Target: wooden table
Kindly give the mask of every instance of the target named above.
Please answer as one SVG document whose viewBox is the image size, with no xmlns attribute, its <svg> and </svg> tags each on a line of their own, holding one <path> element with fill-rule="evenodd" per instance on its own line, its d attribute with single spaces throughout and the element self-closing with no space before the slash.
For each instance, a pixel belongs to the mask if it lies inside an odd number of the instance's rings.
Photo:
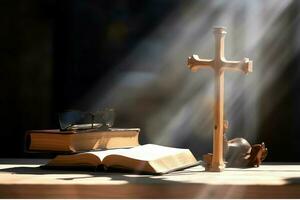
<svg viewBox="0 0 300 200">
<path fill-rule="evenodd" d="M 175 172 L 161 176 L 141 175 L 118 173 L 79 171 L 45 170 L 38 168 L 39 165 L 47 162 L 47 160 L 27 159 L 0 159 L 0 198 L 300 198 L 300 164 L 288 164 L 272 163 L 265 164 L 258 168 L 243 169 L 227 168 L 222 173 L 204 172 L 201 166 L 194 167 L 183 171 Z"/>
</svg>

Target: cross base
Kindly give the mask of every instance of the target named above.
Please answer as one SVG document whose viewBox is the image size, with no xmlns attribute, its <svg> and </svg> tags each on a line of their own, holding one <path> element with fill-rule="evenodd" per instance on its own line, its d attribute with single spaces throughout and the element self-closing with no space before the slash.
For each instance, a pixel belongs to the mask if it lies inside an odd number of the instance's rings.
<svg viewBox="0 0 300 200">
<path fill-rule="evenodd" d="M 204 163 L 205 171 L 212 172 L 220 172 L 224 171 L 225 167 L 225 164 L 213 163 L 212 164 L 212 160 L 213 154 L 209 153 L 204 155 L 203 154 L 203 159 Z"/>
</svg>

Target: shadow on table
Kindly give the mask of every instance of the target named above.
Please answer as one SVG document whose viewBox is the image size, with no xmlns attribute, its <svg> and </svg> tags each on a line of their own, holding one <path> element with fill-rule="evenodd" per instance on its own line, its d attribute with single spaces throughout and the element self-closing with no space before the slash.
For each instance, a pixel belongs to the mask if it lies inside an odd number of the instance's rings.
<svg viewBox="0 0 300 200">
<path fill-rule="evenodd" d="M 300 177 L 294 177 L 286 179 L 287 183 L 290 184 L 300 184 Z"/>
<path fill-rule="evenodd" d="M 90 179 L 98 177 L 108 177 L 111 181 L 118 180 L 126 181 L 129 183 L 145 183 L 143 182 L 152 183 L 162 183 L 163 180 L 169 176 L 182 176 L 191 175 L 198 172 L 202 172 L 205 170 L 201 168 L 191 168 L 184 170 L 179 171 L 175 171 L 171 173 L 161 175 L 161 174 L 154 175 L 152 174 L 139 173 L 128 170 L 122 169 L 109 169 L 105 170 L 102 168 L 97 168 L 85 167 L 87 168 L 79 167 L 75 167 L 46 169 L 39 167 L 12 167 L 8 168 L 0 169 L 0 175 L 2 171 L 3 172 L 7 172 L 15 174 L 21 174 L 44 175 L 54 174 L 61 175 L 74 175 L 74 177 L 66 177 L 64 176 L 55 178 L 59 180 L 64 180 L 69 181 L 79 179 Z M 87 175 L 78 177 L 75 175 Z M 173 181 L 166 181 L 169 182 L 175 182 Z"/>
<path fill-rule="evenodd" d="M 99 184 L 104 188 L 112 189 L 109 187 L 117 187 L 117 191 L 110 193 L 111 192 L 102 193 L 102 195 L 108 195 L 105 193 L 109 193 L 109 198 L 120 198 L 120 194 L 125 193 L 123 197 L 138 198 L 156 198 L 160 197 L 177 198 L 195 198 L 203 195 L 201 190 L 198 189 L 199 185 L 205 186 L 205 184 L 198 184 L 197 188 L 189 192 L 185 190 L 177 189 L 174 190 L 169 188 L 171 187 L 182 188 L 180 186 L 194 184 L 187 181 L 168 180 L 168 176 L 177 176 L 175 177 L 191 175 L 191 176 L 195 173 L 204 171 L 200 169 L 187 169 L 184 171 L 176 171 L 168 174 L 160 175 L 139 174 L 131 173 L 127 170 L 120 170 L 112 169 L 108 171 L 104 171 L 88 169 L 74 170 L 60 170 L 56 169 L 50 170 L 43 169 L 40 167 L 33 167 L 22 166 L 18 167 L 13 167 L 2 169 L 0 169 L 0 177 L 2 173 L 24 174 L 33 175 L 53 175 L 55 176 L 50 176 L 58 180 L 64 181 L 64 185 L 59 187 L 72 187 L 78 198 L 79 197 L 99 198 L 97 191 Z M 85 186 L 78 186 L 77 184 L 82 185 L 77 180 L 87 180 L 82 182 L 89 188 L 85 189 L 77 189 Z M 56 196 L 53 194 L 49 194 L 56 198 L 61 196 Z M 0 197 L 2 197 L 1 192 L 0 188 Z M 109 184 L 105 186 L 104 182 Z M 131 188 L 127 190 L 122 188 Z M 102 178 L 104 181 L 101 185 Z M 87 191 L 95 191 L 90 193 Z M 152 186 L 158 189 L 151 188 Z M 50 183 L 49 188 L 52 187 Z"/>
</svg>

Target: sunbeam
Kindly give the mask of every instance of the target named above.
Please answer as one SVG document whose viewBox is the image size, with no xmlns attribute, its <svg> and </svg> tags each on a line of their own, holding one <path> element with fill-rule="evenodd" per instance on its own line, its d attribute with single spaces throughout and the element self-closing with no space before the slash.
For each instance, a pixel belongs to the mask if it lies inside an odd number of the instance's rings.
<svg viewBox="0 0 300 200">
<path fill-rule="evenodd" d="M 258 128 L 267 112 L 261 113 L 261 99 L 266 89 L 270 87 L 282 72 L 284 67 L 294 54 L 290 49 L 283 49 L 279 54 L 278 47 L 288 39 L 293 23 L 300 21 L 298 17 L 289 22 L 285 13 L 292 1 L 285 1 L 275 0 L 266 2 L 257 0 L 253 1 L 241 1 L 237 0 L 225 1 L 206 1 L 192 1 L 187 4 L 183 3 L 166 18 L 156 30 L 146 38 L 112 72 L 87 95 L 86 100 L 91 104 L 93 109 L 106 106 L 114 107 L 122 120 L 127 120 L 127 125 L 138 126 L 142 127 L 143 141 L 173 146 L 185 146 L 188 142 L 190 148 L 200 154 L 211 151 L 211 146 L 213 126 L 213 112 L 214 98 L 213 94 L 214 84 L 212 71 L 206 70 L 196 73 L 191 73 L 186 66 L 187 56 L 197 54 L 202 58 L 213 58 L 214 48 L 214 40 L 212 32 L 212 27 L 220 25 L 227 27 L 227 34 L 225 38 L 225 55 L 228 60 L 240 60 L 247 56 L 254 61 L 254 71 L 245 77 L 242 73 L 225 72 L 225 119 L 229 120 L 230 127 L 227 138 L 238 137 L 244 137 L 253 142 L 257 140 Z M 283 85 L 282 91 L 278 91 L 278 98 L 270 103 L 266 109 L 272 109 L 285 94 L 286 90 Z M 265 51 L 265 46 L 270 44 L 272 42 L 272 48 Z M 121 73 L 117 70 L 125 67 L 129 69 Z"/>
</svg>

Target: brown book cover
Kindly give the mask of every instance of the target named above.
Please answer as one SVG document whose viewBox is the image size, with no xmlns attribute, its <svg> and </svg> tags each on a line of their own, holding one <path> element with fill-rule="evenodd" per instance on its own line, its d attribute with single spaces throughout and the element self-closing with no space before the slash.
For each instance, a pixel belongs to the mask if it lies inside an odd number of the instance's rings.
<svg viewBox="0 0 300 200">
<path fill-rule="evenodd" d="M 31 130 L 26 132 L 25 139 L 25 150 L 28 152 L 45 152 L 68 153 L 74 153 L 102 149 L 125 148 L 129 147 L 133 147 L 139 145 L 138 137 L 140 132 L 139 128 L 124 129 L 116 128 L 111 128 L 105 131 L 92 129 L 90 130 L 83 130 L 61 131 L 57 129 L 45 130 Z"/>
</svg>

